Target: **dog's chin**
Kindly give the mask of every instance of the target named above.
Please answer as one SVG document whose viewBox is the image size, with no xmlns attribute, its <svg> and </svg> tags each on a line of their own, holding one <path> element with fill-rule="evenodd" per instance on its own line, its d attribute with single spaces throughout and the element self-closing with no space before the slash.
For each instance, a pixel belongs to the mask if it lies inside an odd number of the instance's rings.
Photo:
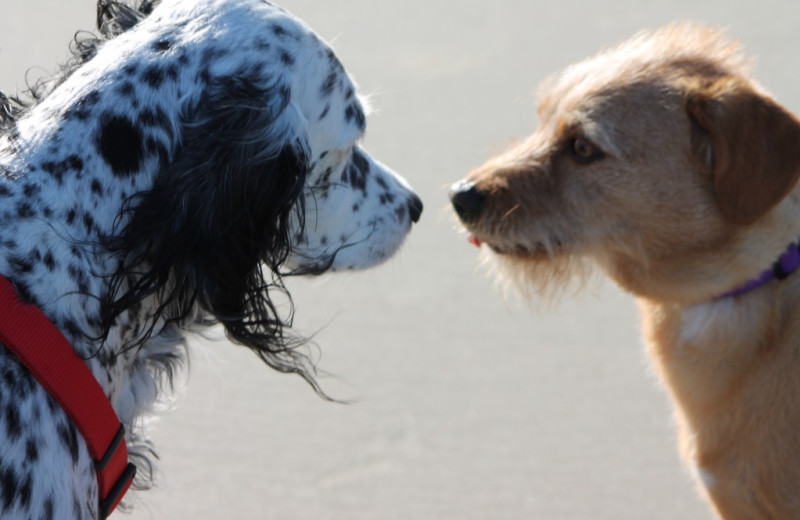
<svg viewBox="0 0 800 520">
<path fill-rule="evenodd" d="M 338 250 L 326 249 L 317 251 L 303 250 L 296 250 L 292 252 L 284 265 L 286 271 L 298 274 L 319 275 L 330 272 L 342 272 L 366 270 L 380 265 L 386 262 L 395 255 L 405 240 L 396 240 L 379 244 L 353 244 L 342 246 Z"/>
<path fill-rule="evenodd" d="M 330 255 L 314 260 L 305 257 L 295 258 L 290 257 L 284 265 L 284 271 L 296 275 L 309 275 L 313 276 L 322 275 L 328 273 L 338 273 L 342 272 L 366 270 L 386 262 L 391 255 L 387 254 L 367 259 L 363 258 L 355 259 L 332 257 Z"/>
<path fill-rule="evenodd" d="M 482 239 L 470 234 L 469 241 L 474 245 L 481 247 L 484 263 L 505 292 L 515 293 L 527 300 L 534 299 L 543 299 L 547 301 L 558 301 L 561 296 L 583 286 L 590 276 L 592 269 L 589 261 L 580 255 L 574 254 L 572 247 L 563 240 L 551 240 L 544 242 L 513 243 L 494 239 Z"/>
<path fill-rule="evenodd" d="M 522 261 L 526 260 L 535 261 L 544 261 L 553 260 L 562 255 L 568 254 L 568 248 L 565 241 L 558 239 L 551 239 L 547 241 L 521 242 L 515 242 L 503 239 L 489 238 L 482 238 L 474 234 L 470 234 L 468 240 L 472 244 L 478 247 L 485 246 L 493 253 L 499 256 Z"/>
</svg>

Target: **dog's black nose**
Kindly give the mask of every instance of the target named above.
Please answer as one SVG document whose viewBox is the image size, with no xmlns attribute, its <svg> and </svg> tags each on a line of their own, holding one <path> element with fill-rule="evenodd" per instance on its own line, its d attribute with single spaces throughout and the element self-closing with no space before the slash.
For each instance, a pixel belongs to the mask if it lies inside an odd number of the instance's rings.
<svg viewBox="0 0 800 520">
<path fill-rule="evenodd" d="M 412 195 L 408 203 L 409 211 L 410 218 L 413 223 L 417 223 L 420 219 L 421 215 L 423 211 L 423 202 L 416 194 L 412 194 Z"/>
<path fill-rule="evenodd" d="M 457 214 L 462 221 L 466 223 L 474 222 L 479 218 L 484 206 L 485 200 L 484 194 L 479 191 L 474 182 L 460 181 L 452 186 L 449 191 L 449 196 L 452 204 Z"/>
</svg>

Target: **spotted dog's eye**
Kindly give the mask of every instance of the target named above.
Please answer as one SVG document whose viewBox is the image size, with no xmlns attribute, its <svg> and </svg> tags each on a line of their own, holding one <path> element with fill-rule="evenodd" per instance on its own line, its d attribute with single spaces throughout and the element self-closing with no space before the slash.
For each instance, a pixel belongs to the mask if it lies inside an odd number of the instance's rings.
<svg viewBox="0 0 800 520">
<path fill-rule="evenodd" d="M 585 138 L 581 136 L 575 136 L 569 143 L 569 152 L 573 160 L 582 164 L 588 164 L 603 158 L 605 156 L 603 152 L 593 144 Z"/>
</svg>

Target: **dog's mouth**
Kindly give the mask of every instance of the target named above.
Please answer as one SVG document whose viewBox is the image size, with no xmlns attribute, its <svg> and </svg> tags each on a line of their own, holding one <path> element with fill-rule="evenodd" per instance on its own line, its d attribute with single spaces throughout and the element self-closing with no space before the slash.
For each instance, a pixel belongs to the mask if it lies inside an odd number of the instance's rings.
<svg viewBox="0 0 800 520">
<path fill-rule="evenodd" d="M 551 240 L 546 244 L 543 242 L 537 242 L 532 245 L 519 243 L 512 245 L 498 243 L 488 239 L 481 238 L 471 232 L 468 236 L 468 242 L 472 245 L 479 248 L 485 245 L 494 253 L 500 255 L 531 259 L 540 259 L 546 257 L 550 257 L 564 250 L 565 246 L 564 241 L 556 239 Z"/>
</svg>

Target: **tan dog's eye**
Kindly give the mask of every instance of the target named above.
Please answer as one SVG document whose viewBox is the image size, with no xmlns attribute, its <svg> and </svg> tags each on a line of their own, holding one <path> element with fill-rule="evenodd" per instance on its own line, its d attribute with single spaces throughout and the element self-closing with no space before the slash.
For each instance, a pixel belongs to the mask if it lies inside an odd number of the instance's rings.
<svg viewBox="0 0 800 520">
<path fill-rule="evenodd" d="M 603 152 L 586 139 L 580 136 L 576 136 L 570 141 L 569 150 L 572 158 L 576 161 L 583 164 L 587 164 L 603 158 L 604 156 Z"/>
</svg>

